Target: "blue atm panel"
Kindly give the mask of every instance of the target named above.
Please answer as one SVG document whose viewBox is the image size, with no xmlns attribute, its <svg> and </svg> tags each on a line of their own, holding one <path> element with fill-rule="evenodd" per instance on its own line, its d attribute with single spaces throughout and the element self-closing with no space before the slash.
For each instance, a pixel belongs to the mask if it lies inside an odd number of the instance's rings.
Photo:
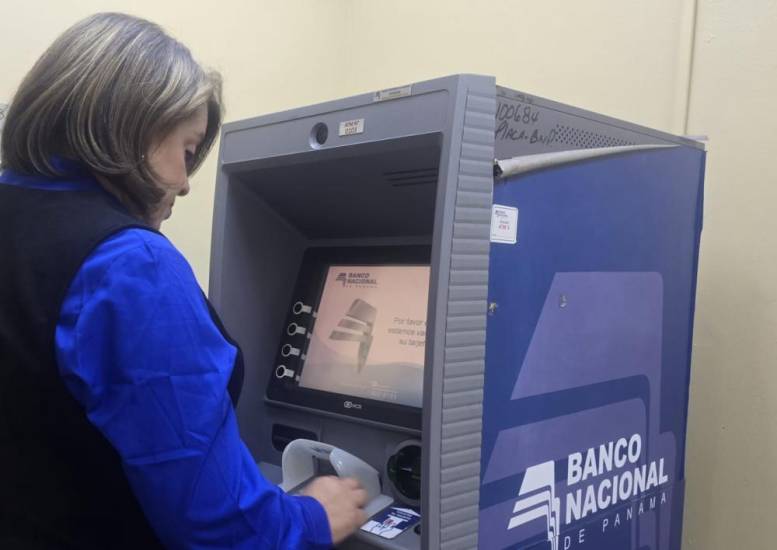
<svg viewBox="0 0 777 550">
<path fill-rule="evenodd" d="M 584 549 L 679 549 L 683 506 L 685 434 L 694 296 L 700 231 L 704 152 L 688 149 L 674 148 L 621 154 L 553 167 L 496 182 L 494 204 L 518 209 L 516 243 L 493 243 L 491 248 L 483 424 L 479 540 L 479 548 Z"/>
</svg>

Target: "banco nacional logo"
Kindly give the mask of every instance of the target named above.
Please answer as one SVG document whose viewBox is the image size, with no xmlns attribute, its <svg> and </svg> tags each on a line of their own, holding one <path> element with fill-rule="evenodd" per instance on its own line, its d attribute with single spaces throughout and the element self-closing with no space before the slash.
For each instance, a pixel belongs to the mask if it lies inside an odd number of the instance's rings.
<svg viewBox="0 0 777 550">
<path fill-rule="evenodd" d="M 527 468 L 524 478 L 519 491 L 519 497 L 514 506 L 513 515 L 510 519 L 507 528 L 509 530 L 541 518 L 545 518 L 547 529 L 547 540 L 551 543 L 551 550 L 558 550 L 558 538 L 560 518 L 560 499 L 555 496 L 555 464 L 553 460 Z"/>
</svg>

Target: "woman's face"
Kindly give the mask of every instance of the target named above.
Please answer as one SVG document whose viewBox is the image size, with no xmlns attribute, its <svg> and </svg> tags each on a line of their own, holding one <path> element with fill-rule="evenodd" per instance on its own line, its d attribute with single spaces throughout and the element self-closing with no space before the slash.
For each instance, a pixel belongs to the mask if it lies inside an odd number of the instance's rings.
<svg viewBox="0 0 777 550">
<path fill-rule="evenodd" d="M 176 196 L 185 196 L 190 190 L 188 178 L 197 149 L 205 136 L 207 125 L 207 107 L 203 104 L 191 116 L 180 123 L 168 134 L 161 140 L 153 144 L 148 155 L 149 166 L 159 178 L 166 193 L 151 216 L 149 222 L 155 229 L 159 229 L 163 221 L 170 217 Z"/>
</svg>

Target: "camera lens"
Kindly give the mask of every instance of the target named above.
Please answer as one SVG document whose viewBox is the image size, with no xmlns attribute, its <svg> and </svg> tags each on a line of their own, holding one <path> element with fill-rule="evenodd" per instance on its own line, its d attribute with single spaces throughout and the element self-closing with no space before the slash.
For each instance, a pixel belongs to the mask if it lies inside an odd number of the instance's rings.
<svg viewBox="0 0 777 550">
<path fill-rule="evenodd" d="M 326 124 L 322 123 L 317 123 L 313 128 L 311 132 L 311 146 L 316 147 L 323 145 L 327 141 L 328 137 L 328 128 Z"/>
</svg>

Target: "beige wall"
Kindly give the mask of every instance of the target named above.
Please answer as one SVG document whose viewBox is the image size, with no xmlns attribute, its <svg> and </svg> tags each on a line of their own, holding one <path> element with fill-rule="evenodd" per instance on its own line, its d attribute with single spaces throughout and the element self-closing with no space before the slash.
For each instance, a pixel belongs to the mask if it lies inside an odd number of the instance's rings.
<svg viewBox="0 0 777 550">
<path fill-rule="evenodd" d="M 777 149 L 777 112 L 771 104 L 777 93 L 777 1 L 773 0 L 697 0 L 665 0 L 508 1 L 500 0 L 396 0 L 389 2 L 358 0 L 231 0 L 212 2 L 4 0 L 0 28 L 0 103 L 10 98 L 17 81 L 55 35 L 74 20 L 100 9 L 127 11 L 158 21 L 191 47 L 203 62 L 223 71 L 229 120 L 231 120 L 456 72 L 495 74 L 501 84 L 676 133 L 687 132 L 711 136 L 695 336 L 688 446 L 685 550 L 769 549 L 766 532 L 777 482 L 772 466 L 777 450 L 774 395 L 777 390 L 777 279 L 777 183 L 771 159 Z M 207 286 L 215 154 L 194 179 L 192 194 L 176 206 L 176 215 L 163 229 L 190 260 L 201 283 Z"/>
<path fill-rule="evenodd" d="M 770 531 L 775 509 L 774 495 L 777 490 L 777 281 L 777 112 L 777 2 L 772 0 L 722 1 L 707 0 L 700 2 L 689 126 L 690 131 L 710 134 L 706 187 L 705 221 L 700 264 L 689 427 L 686 547 L 690 549 L 775 548 Z"/>
</svg>

